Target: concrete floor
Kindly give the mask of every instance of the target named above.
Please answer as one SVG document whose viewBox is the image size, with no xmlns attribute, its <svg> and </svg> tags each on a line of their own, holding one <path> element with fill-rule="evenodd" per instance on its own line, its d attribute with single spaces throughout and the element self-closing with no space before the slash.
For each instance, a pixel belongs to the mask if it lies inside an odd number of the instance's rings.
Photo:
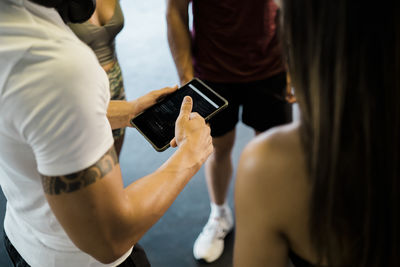
<svg viewBox="0 0 400 267">
<path fill-rule="evenodd" d="M 119 36 L 117 42 L 118 53 L 125 80 L 125 86 L 128 99 L 133 99 L 151 90 L 174 85 L 178 83 L 176 71 L 169 51 L 166 37 L 165 8 L 165 1 L 156 1 L 122 0 L 121 4 L 125 15 L 126 22 L 124 30 Z M 209 212 L 209 200 L 204 179 L 204 172 L 202 168 L 189 183 L 162 219 L 144 236 L 140 242 L 147 252 L 153 267 L 177 267 L 208 266 L 213 267 L 222 266 L 227 267 L 232 266 L 233 235 L 228 236 L 225 254 L 213 264 L 206 264 L 195 261 L 192 255 L 192 244 L 208 218 Z M 156 152 L 136 130 L 128 129 L 120 161 L 125 185 L 150 173 L 159 167 L 173 152 L 171 148 L 162 153 Z M 233 160 L 236 167 L 240 153 L 244 146 L 253 137 L 253 131 L 239 123 L 233 155 Z M 6 267 L 11 266 L 1 241 L 0 250 L 0 267 Z M 5 202 L 4 195 L 0 194 L 0 221 L 4 220 Z M 233 208 L 233 182 L 229 194 L 229 204 Z"/>
<path fill-rule="evenodd" d="M 151 90 L 178 84 L 178 79 L 173 61 L 169 51 L 166 32 L 165 1 L 134 1 L 121 1 L 126 19 L 125 29 L 120 35 L 118 41 L 119 57 L 123 68 L 128 99 L 133 99 Z M 204 175 L 204 171 L 202 168 L 189 183 L 162 219 L 144 236 L 140 242 L 147 252 L 153 267 L 178 267 L 205 266 L 206 264 L 197 262 L 192 255 L 192 246 L 195 239 L 208 219 L 209 211 L 209 200 Z M 121 156 L 121 165 L 124 181 L 128 183 L 151 172 L 159 167 L 173 152 L 171 148 L 161 153 L 155 151 L 136 130 L 131 129 L 127 131 L 127 136 Z M 238 127 L 237 141 L 233 153 L 233 159 L 236 165 L 241 151 L 244 146 L 253 136 L 253 131 L 241 124 Z M 206 266 L 232 266 L 233 234 L 228 238 L 226 253 L 216 262 Z M 229 197 L 229 203 L 233 208 L 233 182 Z"/>
</svg>

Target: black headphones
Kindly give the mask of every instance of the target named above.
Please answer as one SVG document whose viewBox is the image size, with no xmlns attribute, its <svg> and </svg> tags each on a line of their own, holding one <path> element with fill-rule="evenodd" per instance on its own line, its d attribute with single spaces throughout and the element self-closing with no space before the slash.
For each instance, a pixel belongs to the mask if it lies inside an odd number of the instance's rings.
<svg viewBox="0 0 400 267">
<path fill-rule="evenodd" d="M 96 6 L 96 0 L 29 0 L 43 6 L 55 8 L 59 13 L 64 21 L 65 22 L 77 23 L 81 23 L 88 20 L 92 15 L 95 10 Z"/>
</svg>

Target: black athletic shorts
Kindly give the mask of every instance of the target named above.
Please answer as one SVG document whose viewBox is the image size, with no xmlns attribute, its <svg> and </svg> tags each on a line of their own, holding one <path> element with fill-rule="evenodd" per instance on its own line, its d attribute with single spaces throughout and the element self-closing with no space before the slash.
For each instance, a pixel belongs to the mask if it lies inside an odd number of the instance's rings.
<svg viewBox="0 0 400 267">
<path fill-rule="evenodd" d="M 216 115 L 210 120 L 211 134 L 214 137 L 221 137 L 234 129 L 239 120 L 239 107 L 242 106 L 242 122 L 257 131 L 262 132 L 272 127 L 286 123 L 291 120 L 291 105 L 285 101 L 286 87 L 286 73 L 282 73 L 264 80 L 244 83 L 219 83 L 203 81 L 222 96 L 227 99 L 229 103 L 228 107 Z"/>
</svg>

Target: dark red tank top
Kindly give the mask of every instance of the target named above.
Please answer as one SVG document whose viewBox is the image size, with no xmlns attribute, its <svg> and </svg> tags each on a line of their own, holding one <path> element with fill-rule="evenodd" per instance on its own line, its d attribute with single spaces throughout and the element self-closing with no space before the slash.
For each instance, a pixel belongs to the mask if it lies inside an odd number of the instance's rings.
<svg viewBox="0 0 400 267">
<path fill-rule="evenodd" d="M 193 58 L 195 75 L 199 78 L 214 82 L 247 82 L 265 79 L 284 71 L 281 52 L 276 31 L 275 19 L 277 12 L 277 7 L 273 0 L 193 0 L 192 6 L 193 12 Z"/>
</svg>

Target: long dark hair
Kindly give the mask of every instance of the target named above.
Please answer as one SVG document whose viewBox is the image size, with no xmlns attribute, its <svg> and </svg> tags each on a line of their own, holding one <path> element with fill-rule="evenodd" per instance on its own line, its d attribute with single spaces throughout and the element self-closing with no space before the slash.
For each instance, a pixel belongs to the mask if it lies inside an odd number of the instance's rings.
<svg viewBox="0 0 400 267">
<path fill-rule="evenodd" d="M 314 249 L 319 257 L 319 264 L 327 264 L 331 266 L 375 267 L 400 266 L 400 77 L 400 1 L 394 0 L 372 1 L 350 0 L 283 0 L 282 11 L 283 18 L 282 31 L 286 47 L 289 69 L 301 112 L 301 131 L 312 191 L 310 206 L 310 234 Z"/>
</svg>

